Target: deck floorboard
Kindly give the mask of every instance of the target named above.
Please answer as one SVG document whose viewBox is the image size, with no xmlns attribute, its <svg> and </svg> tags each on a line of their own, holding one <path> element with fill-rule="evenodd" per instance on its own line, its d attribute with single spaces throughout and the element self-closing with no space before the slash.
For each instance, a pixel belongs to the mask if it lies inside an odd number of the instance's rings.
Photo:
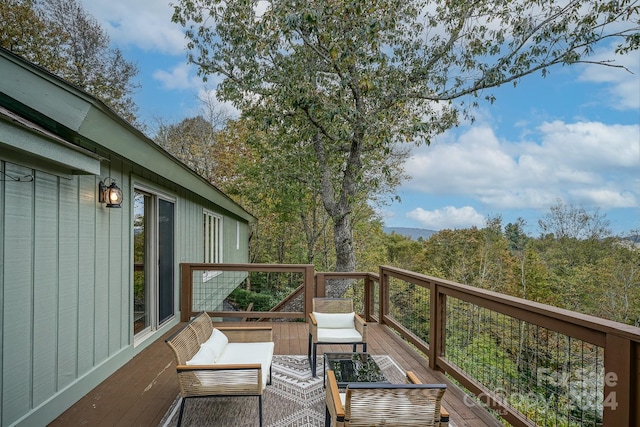
<svg viewBox="0 0 640 427">
<path fill-rule="evenodd" d="M 164 342 L 165 338 L 182 325 L 178 325 L 163 338 L 152 344 L 48 425 L 53 427 L 72 426 L 157 426 L 178 394 L 178 386 L 174 368 L 175 364 L 172 353 Z M 427 360 L 406 344 L 385 326 L 369 323 L 368 328 L 368 352 L 372 354 L 388 354 L 398 363 L 403 370 L 413 370 L 424 383 L 447 383 L 448 389 L 443 402 L 451 414 L 451 425 L 456 427 L 475 426 L 501 426 L 498 422 L 480 407 L 469 404 L 469 400 L 442 373 L 433 371 L 428 368 Z M 272 322 L 276 354 L 292 354 L 307 355 L 308 331 L 307 324 L 300 322 Z M 325 352 L 351 351 L 351 345 L 322 345 L 317 347 L 319 358 Z M 251 326 L 248 321 L 241 326 Z"/>
</svg>

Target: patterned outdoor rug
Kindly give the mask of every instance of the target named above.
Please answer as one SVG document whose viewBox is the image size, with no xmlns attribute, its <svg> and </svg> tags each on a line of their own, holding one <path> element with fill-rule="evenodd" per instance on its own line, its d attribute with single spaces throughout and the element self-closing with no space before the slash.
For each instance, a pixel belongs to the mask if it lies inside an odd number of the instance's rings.
<svg viewBox="0 0 640 427">
<path fill-rule="evenodd" d="M 265 427 L 297 427 L 324 426 L 325 416 L 325 390 L 323 386 L 323 357 L 318 357 L 317 378 L 312 377 L 307 356 L 276 355 L 273 360 L 272 369 L 272 384 L 267 386 L 263 396 L 263 421 Z M 258 407 L 258 397 L 250 397 L 220 397 L 188 399 L 185 405 L 182 426 L 259 426 Z M 392 382 L 404 382 L 404 373 L 390 356 L 373 356 L 387 378 Z M 177 425 L 181 400 L 178 396 L 160 424 L 161 427 L 172 427 Z"/>
</svg>

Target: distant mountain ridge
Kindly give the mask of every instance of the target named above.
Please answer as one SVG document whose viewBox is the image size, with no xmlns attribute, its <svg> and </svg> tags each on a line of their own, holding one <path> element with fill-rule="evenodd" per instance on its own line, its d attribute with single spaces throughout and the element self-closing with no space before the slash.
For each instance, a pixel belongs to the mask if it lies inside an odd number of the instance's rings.
<svg viewBox="0 0 640 427">
<path fill-rule="evenodd" d="M 418 228 L 396 227 L 384 227 L 383 231 L 387 234 L 393 233 L 411 238 L 413 240 L 417 240 L 421 237 L 426 240 L 432 235 L 438 231 Z"/>
<path fill-rule="evenodd" d="M 393 233 L 407 237 L 411 238 L 413 240 L 417 240 L 421 237 L 425 240 L 429 239 L 432 235 L 438 232 L 433 230 L 417 228 L 401 227 L 384 227 L 383 229 L 384 233 L 389 234 Z M 629 235 L 631 236 L 621 237 L 619 238 L 623 241 L 627 241 L 631 244 L 637 247 L 640 247 L 640 235 Z"/>
</svg>

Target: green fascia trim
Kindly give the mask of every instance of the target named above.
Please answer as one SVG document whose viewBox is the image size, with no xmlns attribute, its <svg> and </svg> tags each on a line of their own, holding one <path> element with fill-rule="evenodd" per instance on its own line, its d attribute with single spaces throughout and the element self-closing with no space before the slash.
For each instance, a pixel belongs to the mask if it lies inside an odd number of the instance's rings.
<svg viewBox="0 0 640 427">
<path fill-rule="evenodd" d="M 96 142 L 108 150 L 143 167 L 144 168 L 201 196 L 229 212 L 249 222 L 255 222 L 255 218 L 221 191 L 181 163 L 158 145 L 113 113 L 94 106 L 89 111 L 82 125 L 77 131 L 80 136 L 90 141 Z"/>
<path fill-rule="evenodd" d="M 93 151 L 93 147 L 96 143 L 105 149 L 179 185 L 212 202 L 236 216 L 250 222 L 255 222 L 256 218 L 218 189 L 192 171 L 115 113 L 101 101 L 45 70 L 13 54 L 5 49 L 0 48 L 0 72 L 3 77 L 0 81 L 0 92 L 33 110 L 39 114 L 38 123 L 42 120 L 54 120 L 54 124 L 70 134 L 65 136 L 77 144 Z M 29 117 L 32 121 L 37 118 Z"/>
<path fill-rule="evenodd" d="M 0 146 L 4 150 L 12 150 L 23 156 L 31 157 L 35 163 L 48 164 L 53 163 L 57 169 L 64 171 L 68 174 L 84 174 L 99 175 L 101 157 L 89 151 L 61 139 L 41 129 L 38 129 L 36 125 L 24 120 L 17 121 L 15 116 L 4 114 L 0 107 Z"/>
<path fill-rule="evenodd" d="M 91 105 L 89 96 L 78 89 L 60 79 L 54 75 L 0 48 L 0 58 L 5 59 L 0 62 L 0 75 L 4 77 L 0 81 L 0 92 L 13 99 L 33 109 L 44 116 L 71 129 L 79 129 Z"/>
</svg>

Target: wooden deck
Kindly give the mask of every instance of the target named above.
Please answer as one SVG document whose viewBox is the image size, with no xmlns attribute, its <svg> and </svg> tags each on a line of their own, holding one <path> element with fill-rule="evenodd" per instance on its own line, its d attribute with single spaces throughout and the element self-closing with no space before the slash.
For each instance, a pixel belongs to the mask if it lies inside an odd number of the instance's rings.
<svg viewBox="0 0 640 427">
<path fill-rule="evenodd" d="M 49 425 L 54 427 L 65 426 L 157 426 L 178 394 L 178 386 L 174 368 L 175 364 L 172 353 L 162 339 L 154 343 L 61 415 Z M 428 368 L 427 361 L 407 345 L 385 326 L 368 323 L 368 351 L 372 354 L 389 354 L 404 370 L 413 370 L 424 383 L 448 383 L 448 389 L 444 398 L 444 404 L 451 414 L 451 426 L 459 427 L 472 426 L 502 426 L 485 411 L 477 406 L 470 407 L 462 392 L 443 375 Z M 307 355 L 308 329 L 306 324 L 299 322 L 273 322 L 275 354 Z M 318 351 L 350 351 L 350 346 L 327 346 L 318 346 Z"/>
</svg>

